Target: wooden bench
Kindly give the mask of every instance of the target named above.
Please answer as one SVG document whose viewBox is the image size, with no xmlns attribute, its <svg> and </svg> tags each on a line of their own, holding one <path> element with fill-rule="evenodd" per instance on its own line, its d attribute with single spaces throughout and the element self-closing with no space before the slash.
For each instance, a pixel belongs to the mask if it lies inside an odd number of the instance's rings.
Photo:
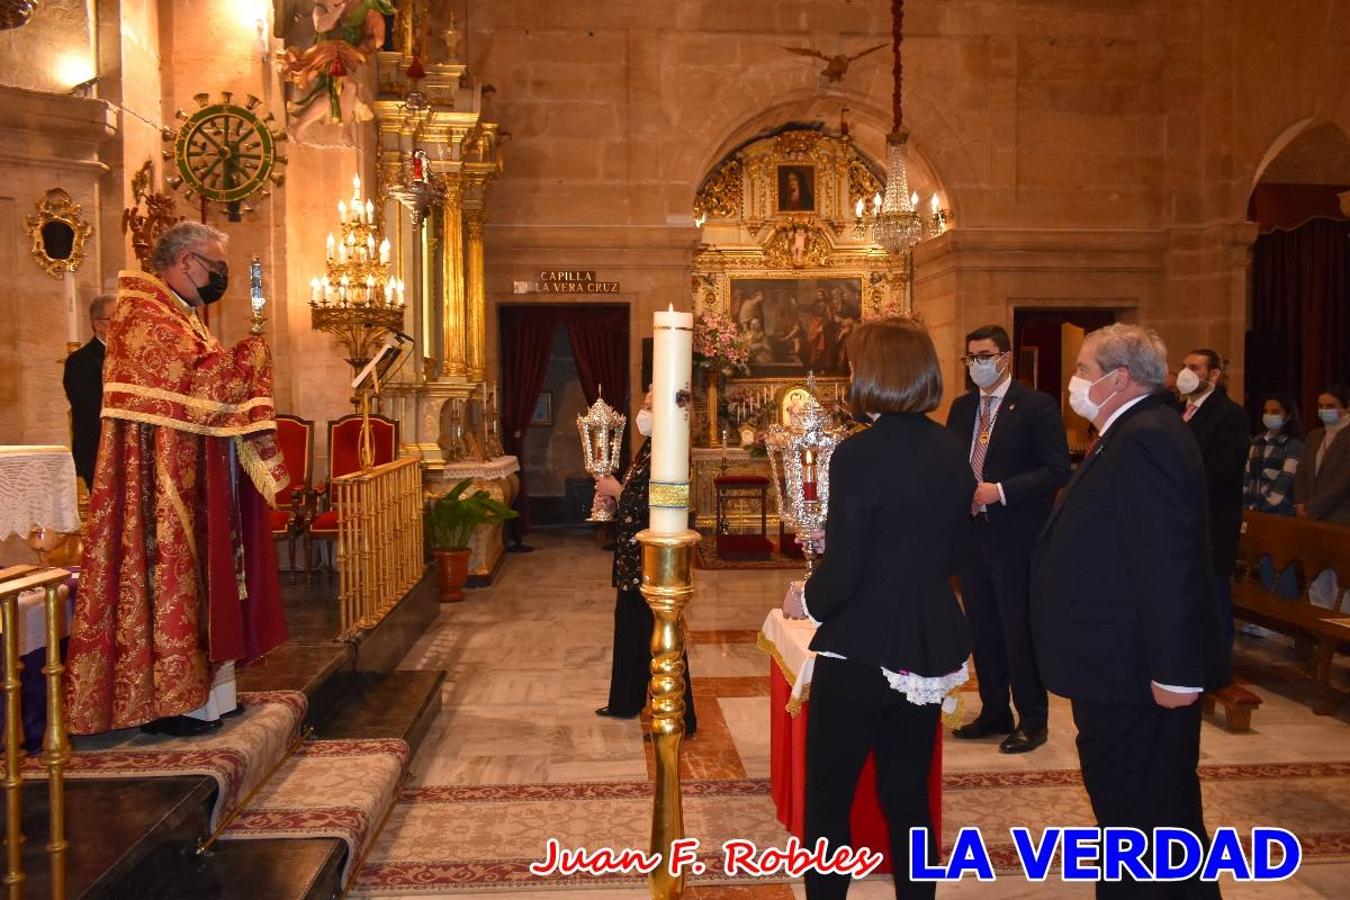
<svg viewBox="0 0 1350 900">
<path fill-rule="evenodd" d="M 1343 592 L 1350 587 L 1350 527 L 1296 518 L 1245 511 L 1239 550 L 1239 567 L 1233 588 L 1234 616 L 1293 637 L 1310 639 L 1314 646 L 1312 677 L 1315 689 L 1313 711 L 1320 715 L 1332 715 L 1345 697 L 1330 684 L 1334 654 L 1350 652 L 1350 627 L 1341 623 L 1350 613 L 1341 610 Z M 1273 563 L 1276 580 L 1287 567 L 1293 567 L 1299 590 L 1299 598 L 1286 598 L 1264 588 L 1260 581 L 1260 560 L 1267 555 Z M 1324 570 L 1335 571 L 1339 589 L 1331 609 L 1312 605 L 1307 594 L 1308 584 Z"/>
</svg>

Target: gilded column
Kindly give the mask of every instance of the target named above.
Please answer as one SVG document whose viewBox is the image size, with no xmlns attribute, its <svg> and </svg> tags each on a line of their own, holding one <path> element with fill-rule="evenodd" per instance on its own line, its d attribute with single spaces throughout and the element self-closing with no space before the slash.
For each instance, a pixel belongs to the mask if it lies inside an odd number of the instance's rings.
<svg viewBox="0 0 1350 900">
<path fill-rule="evenodd" d="M 482 382 L 486 377 L 486 321 L 485 264 L 483 239 L 486 214 L 483 208 L 471 208 L 466 211 L 468 231 L 468 271 L 467 333 L 466 340 L 468 377 L 471 382 Z"/>
<path fill-rule="evenodd" d="M 442 209 L 442 218 L 444 246 L 441 254 L 443 278 L 442 316 L 444 357 L 443 375 L 464 378 L 469 372 L 466 361 L 466 317 L 463 227 L 464 215 L 460 185 L 457 177 L 448 175 L 446 197 Z"/>
</svg>

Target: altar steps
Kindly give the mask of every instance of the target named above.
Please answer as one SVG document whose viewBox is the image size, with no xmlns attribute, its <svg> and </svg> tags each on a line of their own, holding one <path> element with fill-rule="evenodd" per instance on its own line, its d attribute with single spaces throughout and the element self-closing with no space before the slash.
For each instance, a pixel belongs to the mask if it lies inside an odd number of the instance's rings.
<svg viewBox="0 0 1350 900">
<path fill-rule="evenodd" d="M 340 895 L 343 869 L 349 866 L 347 842 L 329 837 L 258 837 L 217 840 L 207 852 L 197 853 L 198 844 L 210 834 L 209 818 L 217 785 L 213 778 L 197 776 L 67 781 L 67 824 L 71 844 L 66 867 L 69 898 L 218 898 L 222 900 L 316 900 Z M 297 756 L 267 764 L 278 767 L 270 780 L 259 789 L 239 819 L 268 797 L 287 790 L 287 778 L 302 775 L 305 767 L 351 765 L 342 758 L 322 759 L 325 749 L 349 742 L 372 741 L 382 748 L 406 741 L 410 761 L 440 709 L 444 672 L 400 671 L 394 668 L 440 611 L 430 579 L 422 580 L 377 627 L 343 643 L 324 638 L 329 609 L 336 605 L 330 587 L 317 578 L 313 589 L 288 589 L 287 606 L 292 638 L 259 665 L 240 673 L 241 692 L 302 690 L 309 703 L 303 726 L 311 736 Z M 45 781 L 31 781 L 24 786 L 25 896 L 48 896 L 50 882 Z M 385 767 L 372 808 L 369 845 L 402 786 L 400 767 Z"/>
</svg>

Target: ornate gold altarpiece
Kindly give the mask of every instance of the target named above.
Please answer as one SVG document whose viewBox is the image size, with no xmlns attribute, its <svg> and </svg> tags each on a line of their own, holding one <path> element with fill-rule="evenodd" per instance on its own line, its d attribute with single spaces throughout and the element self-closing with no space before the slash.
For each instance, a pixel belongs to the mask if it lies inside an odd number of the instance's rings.
<svg viewBox="0 0 1350 900">
<path fill-rule="evenodd" d="M 744 294 L 737 283 L 758 286 L 778 281 L 813 284 L 850 282 L 855 284 L 861 320 L 911 311 L 908 259 L 891 257 L 872 242 L 854 214 L 859 200 L 870 214 L 874 196 L 885 190 L 879 167 L 860 152 L 851 138 L 808 127 L 788 127 L 743 145 L 715 166 L 697 192 L 694 214 L 702 223 L 703 242 L 693 260 L 692 292 L 695 311 L 717 310 L 745 325 Z M 698 527 L 711 527 L 715 520 L 713 480 L 719 473 L 771 475 L 767 458 L 751 455 L 744 448 L 710 446 L 707 399 L 697 407 L 704 421 L 693 423 L 695 437 L 703 439 L 704 447 L 693 449 L 692 498 Z M 781 417 L 784 398 L 794 390 L 805 390 L 806 365 L 753 365 L 751 375 L 729 378 L 722 391 L 757 395 L 767 389 L 776 415 Z M 848 383 L 845 369 L 816 371 L 816 394 L 827 405 Z"/>
<path fill-rule="evenodd" d="M 488 187 L 503 172 L 501 145 L 507 136 L 485 118 L 491 92 L 475 81 L 458 57 L 458 33 L 435 16 L 426 0 L 401 4 L 395 43 L 401 50 L 377 52 L 377 100 L 371 104 L 377 129 L 377 188 L 383 227 L 392 244 L 392 257 L 408 285 L 409 333 L 415 344 L 412 358 L 378 400 L 379 411 L 399 420 L 407 450 L 421 454 L 427 495 L 438 496 L 453 486 L 457 462 L 484 469 L 512 470 L 502 477 L 476 478 L 473 485 L 510 504 L 519 488 L 515 467 L 499 460 L 454 459 L 463 444 L 457 431 L 470 404 L 481 404 L 486 378 L 486 293 L 484 279 L 484 232 Z M 425 153 L 418 164 L 429 168 L 430 203 L 423 216 L 413 216 L 387 192 L 409 181 L 416 150 Z M 475 555 L 471 576 L 489 576 L 501 554 L 500 526 L 493 526 L 493 535 L 480 535 L 475 544 L 493 550 Z M 426 76 L 413 82 L 407 75 L 415 51 Z"/>
</svg>

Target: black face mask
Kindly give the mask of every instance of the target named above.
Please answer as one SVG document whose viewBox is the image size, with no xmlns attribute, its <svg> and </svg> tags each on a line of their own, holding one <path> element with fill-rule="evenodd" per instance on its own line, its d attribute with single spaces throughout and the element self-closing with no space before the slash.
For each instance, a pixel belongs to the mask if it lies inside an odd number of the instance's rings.
<svg viewBox="0 0 1350 900">
<path fill-rule="evenodd" d="M 202 264 L 208 275 L 206 286 L 199 285 L 189 277 L 195 289 L 202 304 L 208 305 L 218 301 L 225 295 L 229 282 L 228 269 L 224 272 L 218 272 Z"/>
</svg>

